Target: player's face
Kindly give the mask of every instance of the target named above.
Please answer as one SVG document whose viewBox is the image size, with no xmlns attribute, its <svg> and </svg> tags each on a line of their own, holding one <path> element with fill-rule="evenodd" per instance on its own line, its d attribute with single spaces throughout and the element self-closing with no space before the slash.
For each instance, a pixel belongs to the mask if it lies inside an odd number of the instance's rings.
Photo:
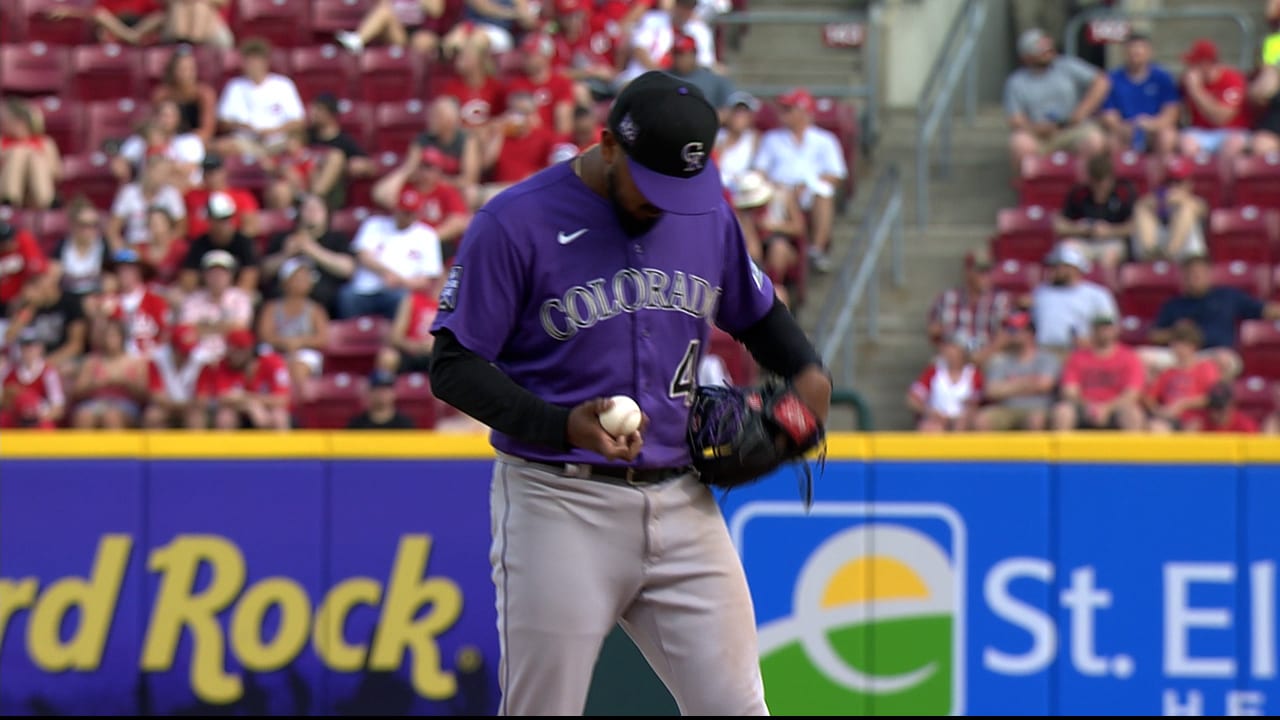
<svg viewBox="0 0 1280 720">
<path fill-rule="evenodd" d="M 637 237 L 648 232 L 662 218 L 662 211 L 647 200 L 636 186 L 630 176 L 625 155 L 610 133 L 606 131 L 602 136 L 602 149 L 606 163 L 606 178 L 608 194 L 620 223 L 627 234 L 633 237 Z"/>
</svg>

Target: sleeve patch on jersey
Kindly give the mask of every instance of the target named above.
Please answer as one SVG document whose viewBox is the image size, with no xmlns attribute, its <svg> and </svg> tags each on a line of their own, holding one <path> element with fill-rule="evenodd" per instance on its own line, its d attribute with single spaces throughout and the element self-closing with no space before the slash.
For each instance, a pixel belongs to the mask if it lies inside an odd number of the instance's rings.
<svg viewBox="0 0 1280 720">
<path fill-rule="evenodd" d="M 440 293 L 438 304 L 440 309 L 444 311 L 450 311 L 454 310 L 456 306 L 461 279 L 463 269 L 461 265 L 455 265 L 451 267 L 447 280 Z"/>
</svg>

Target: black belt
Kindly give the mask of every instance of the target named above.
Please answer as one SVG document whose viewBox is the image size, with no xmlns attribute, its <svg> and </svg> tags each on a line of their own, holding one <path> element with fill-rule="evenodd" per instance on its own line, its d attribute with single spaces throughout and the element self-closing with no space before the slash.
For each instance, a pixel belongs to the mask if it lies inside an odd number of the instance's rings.
<svg viewBox="0 0 1280 720">
<path fill-rule="evenodd" d="M 648 485 L 658 483 L 693 472 L 692 466 L 657 468 L 639 468 L 623 466 L 597 465 L 566 463 L 551 463 L 539 461 L 525 460 L 528 464 L 541 467 L 562 475 L 592 479 L 611 480 L 631 485 Z"/>
</svg>

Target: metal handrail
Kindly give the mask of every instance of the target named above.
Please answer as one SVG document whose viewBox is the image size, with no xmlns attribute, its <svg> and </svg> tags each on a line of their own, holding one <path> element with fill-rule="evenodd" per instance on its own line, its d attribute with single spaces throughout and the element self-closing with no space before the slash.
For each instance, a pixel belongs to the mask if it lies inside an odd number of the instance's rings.
<svg viewBox="0 0 1280 720">
<path fill-rule="evenodd" d="M 906 282 L 903 258 L 904 218 L 901 176 L 898 165 L 890 166 L 876 178 L 867 201 L 867 213 L 856 236 L 866 241 L 865 251 L 860 256 L 856 247 L 850 249 L 820 311 L 815 335 L 824 363 L 830 368 L 836 368 L 837 359 L 842 360 L 838 371 L 833 369 L 837 387 L 848 389 L 854 387 L 855 373 L 854 321 L 860 305 L 866 299 L 868 336 L 873 339 L 879 337 L 879 262 L 888 242 L 890 246 L 893 282 L 896 288 Z"/>
<path fill-rule="evenodd" d="M 932 147 L 940 129 L 942 130 L 940 161 L 943 175 L 949 172 L 951 153 L 951 107 L 956 87 L 964 75 L 965 82 L 964 105 L 967 123 L 973 124 L 976 111 L 977 87 L 976 47 L 988 13 L 988 0 L 967 0 L 954 19 L 946 43 L 937 58 L 917 104 L 916 189 L 916 223 L 920 228 L 928 224 L 930 204 L 929 189 Z"/>
<path fill-rule="evenodd" d="M 1257 31 L 1253 18 L 1228 10 L 1208 8 L 1183 8 L 1140 10 L 1128 10 L 1112 8 L 1098 7 L 1075 16 L 1066 25 L 1065 34 L 1064 53 L 1074 56 L 1078 55 L 1078 39 L 1081 29 L 1085 23 L 1100 19 L 1134 20 L 1139 19 L 1202 19 L 1227 20 L 1236 24 L 1242 34 L 1242 41 L 1239 46 L 1240 58 L 1239 68 L 1248 68 L 1254 64 L 1254 55 L 1257 51 L 1256 43 Z"/>
<path fill-rule="evenodd" d="M 727 12 L 707 18 L 710 25 L 747 26 L 755 24 L 799 24 L 858 23 L 865 28 L 865 39 L 859 50 L 864 59 L 863 71 L 864 83 L 859 85 L 826 84 L 806 86 L 813 95 L 837 98 L 857 98 L 865 101 L 859 119 L 864 146 L 873 143 L 879 128 L 880 105 L 879 92 L 881 37 L 877 21 L 880 10 L 879 2 L 875 2 L 864 12 L 813 10 L 759 10 Z M 737 88 L 757 96 L 767 98 L 779 96 L 792 89 L 791 85 L 763 84 L 739 84 Z"/>
</svg>

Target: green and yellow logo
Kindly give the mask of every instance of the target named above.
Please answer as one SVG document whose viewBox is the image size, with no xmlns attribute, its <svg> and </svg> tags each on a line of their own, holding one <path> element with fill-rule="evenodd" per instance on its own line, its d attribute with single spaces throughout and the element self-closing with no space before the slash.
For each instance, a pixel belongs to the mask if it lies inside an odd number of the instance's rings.
<svg viewBox="0 0 1280 720">
<path fill-rule="evenodd" d="M 832 530 L 826 533 L 797 532 L 784 546 L 813 548 L 799 557 L 789 614 L 769 619 L 762 616 L 759 631 L 761 662 L 768 706 L 773 714 L 938 715 L 963 713 L 963 631 L 962 532 L 958 518 L 948 507 L 932 514 L 917 505 L 915 518 L 907 519 L 910 506 L 895 506 L 897 517 L 885 517 L 888 508 L 857 505 L 859 521 L 850 528 L 850 516 L 837 519 L 829 506 L 824 517 L 794 517 L 793 522 L 827 523 Z"/>
</svg>

